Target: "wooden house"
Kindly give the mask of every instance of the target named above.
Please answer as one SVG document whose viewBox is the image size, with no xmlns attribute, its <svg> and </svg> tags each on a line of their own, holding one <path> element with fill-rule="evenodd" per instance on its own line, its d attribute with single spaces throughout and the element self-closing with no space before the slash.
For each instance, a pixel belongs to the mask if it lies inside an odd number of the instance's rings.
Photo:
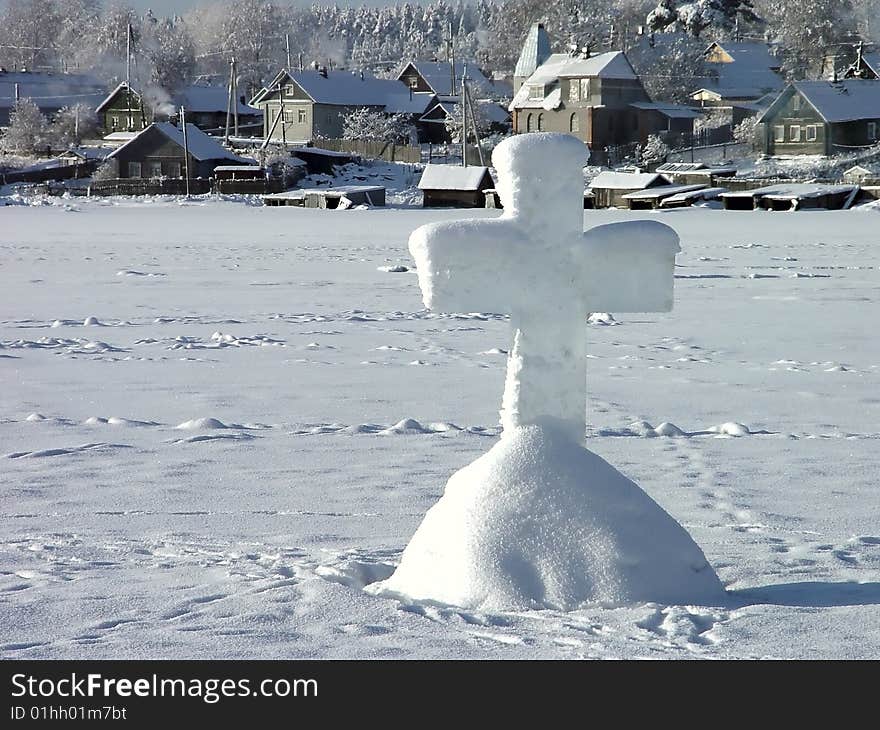
<svg viewBox="0 0 880 730">
<path fill-rule="evenodd" d="M 202 130 L 218 133 L 227 127 L 228 88 L 199 85 L 192 85 L 181 88 L 175 95 L 176 105 L 185 108 L 187 122 L 193 124 Z M 237 110 L 238 116 L 239 133 L 245 136 L 260 135 L 263 130 L 263 111 L 245 103 L 243 96 L 233 99 L 232 116 Z"/>
<path fill-rule="evenodd" d="M 187 124 L 186 141 L 182 129 L 169 122 L 154 122 L 129 141 L 113 151 L 107 158 L 117 164 L 118 178 L 179 178 L 185 175 L 185 143 L 189 153 L 189 178 L 209 178 L 217 166 L 231 164 L 242 165 L 251 162 L 228 151 L 217 142 L 192 124 Z"/>
<path fill-rule="evenodd" d="M 485 207 L 485 190 L 494 189 L 495 185 L 487 167 L 479 166 L 427 165 L 417 187 L 423 192 L 423 207 L 449 207 L 472 208 Z"/>
<path fill-rule="evenodd" d="M 761 129 L 761 139 L 764 153 L 772 156 L 785 155 L 828 155 L 870 146 L 880 141 L 880 80 L 847 79 L 840 81 L 804 81 L 791 83 L 758 119 Z"/>
<path fill-rule="evenodd" d="M 590 189 L 593 195 L 593 204 L 595 208 L 603 208 L 612 207 L 629 208 L 631 203 L 624 197 L 628 194 L 653 188 L 670 185 L 670 180 L 661 174 L 608 171 L 602 171 L 590 183 Z"/>
<path fill-rule="evenodd" d="M 462 77 L 466 72 L 470 90 L 475 98 L 482 98 L 490 92 L 493 83 L 475 64 L 458 61 L 453 65 L 447 61 L 412 61 L 405 64 L 396 78 L 415 93 L 430 93 L 442 98 L 459 98 Z"/>
<path fill-rule="evenodd" d="M 141 94 L 129 86 L 126 82 L 122 82 L 98 105 L 95 111 L 98 116 L 101 127 L 108 133 L 112 133 L 124 131 L 133 132 L 142 130 L 148 125 L 147 114 Z"/>
<path fill-rule="evenodd" d="M 318 138 L 341 138 L 346 114 L 361 108 L 371 109 L 390 114 L 404 114 L 412 118 L 414 122 L 436 103 L 436 97 L 432 92 L 414 93 L 395 79 L 379 79 L 368 74 L 329 70 L 322 68 L 290 72 L 283 70 L 251 100 L 250 105 L 259 108 L 263 113 L 263 136 L 275 141 L 291 143 L 307 143 Z"/>
</svg>

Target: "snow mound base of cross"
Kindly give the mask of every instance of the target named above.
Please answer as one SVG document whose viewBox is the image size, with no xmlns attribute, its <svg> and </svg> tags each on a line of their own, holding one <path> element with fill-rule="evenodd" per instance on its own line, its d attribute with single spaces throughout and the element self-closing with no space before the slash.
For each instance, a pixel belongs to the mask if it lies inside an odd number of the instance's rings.
<svg viewBox="0 0 880 730">
<path fill-rule="evenodd" d="M 433 223 L 413 231 L 410 242 L 426 307 L 439 311 L 508 313 L 514 330 L 501 409 L 502 439 L 486 454 L 451 476 L 442 498 L 431 508 L 404 552 L 399 567 L 389 579 L 370 587 L 371 592 L 485 610 L 570 609 L 587 604 L 622 604 L 647 601 L 682 604 L 719 604 L 725 595 L 720 581 L 689 534 L 639 487 L 582 445 L 586 424 L 586 320 L 590 312 L 642 312 L 671 310 L 674 258 L 679 249 L 677 234 L 666 225 L 649 221 L 612 224 L 583 231 L 583 170 L 587 148 L 572 136 L 557 134 L 526 134 L 503 141 L 492 154 L 504 213 L 499 219 Z"/>
</svg>

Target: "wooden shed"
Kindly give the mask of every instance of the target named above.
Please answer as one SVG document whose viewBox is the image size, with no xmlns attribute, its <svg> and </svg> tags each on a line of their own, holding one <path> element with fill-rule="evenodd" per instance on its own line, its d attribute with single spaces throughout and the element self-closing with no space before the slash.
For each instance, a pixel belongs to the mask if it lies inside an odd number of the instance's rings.
<svg viewBox="0 0 880 730">
<path fill-rule="evenodd" d="M 657 187 L 670 185 L 670 180 L 663 175 L 655 173 L 643 173 L 604 171 L 591 180 L 590 189 L 593 193 L 594 207 L 598 208 L 617 207 L 626 208 L 630 207 L 628 200 L 624 197 L 628 194 Z"/>
<path fill-rule="evenodd" d="M 485 191 L 494 188 L 495 184 L 486 166 L 426 165 L 418 186 L 423 193 L 423 207 L 457 207 L 468 208 L 485 207 Z"/>
</svg>

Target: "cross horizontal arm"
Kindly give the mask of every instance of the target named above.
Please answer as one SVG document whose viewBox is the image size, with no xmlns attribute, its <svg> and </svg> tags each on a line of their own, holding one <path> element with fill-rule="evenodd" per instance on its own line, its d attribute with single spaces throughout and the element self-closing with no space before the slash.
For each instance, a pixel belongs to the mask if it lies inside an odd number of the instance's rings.
<svg viewBox="0 0 880 730">
<path fill-rule="evenodd" d="M 674 256 L 680 251 L 679 239 L 673 228 L 655 221 L 633 221 L 598 226 L 587 231 L 571 249 L 573 275 L 579 278 L 581 295 L 584 309 L 589 312 L 669 312 L 673 305 Z"/>
<path fill-rule="evenodd" d="M 415 260 L 425 307 L 434 310 L 448 312 L 486 312 L 510 315 L 512 306 L 523 297 L 523 260 L 533 246 L 519 227 L 512 220 L 497 219 L 493 220 L 468 220 L 427 224 L 415 230 L 409 238 L 409 249 Z"/>
</svg>

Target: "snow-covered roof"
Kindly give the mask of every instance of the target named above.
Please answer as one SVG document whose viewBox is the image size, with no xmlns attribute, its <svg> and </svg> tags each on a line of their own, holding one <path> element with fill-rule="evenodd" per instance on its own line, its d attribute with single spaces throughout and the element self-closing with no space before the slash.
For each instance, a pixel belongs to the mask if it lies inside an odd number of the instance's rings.
<svg viewBox="0 0 880 730">
<path fill-rule="evenodd" d="M 700 162 L 667 162 L 657 167 L 655 171 L 661 173 L 669 172 L 672 173 L 677 173 L 692 172 L 696 170 L 702 170 L 707 168 L 706 163 Z"/>
<path fill-rule="evenodd" d="M 636 102 L 629 105 L 637 109 L 657 111 L 667 117 L 672 118 L 697 118 L 703 114 L 699 111 L 688 106 L 659 102 Z"/>
<path fill-rule="evenodd" d="M 880 76 L 880 51 L 875 51 L 870 53 L 863 53 L 862 56 L 863 63 L 873 71 L 875 75 Z"/>
<path fill-rule="evenodd" d="M 787 89 L 777 99 L 758 120 L 758 122 L 768 121 L 779 107 L 785 103 L 790 96 L 789 90 L 794 89 L 807 101 L 826 122 L 835 123 L 867 119 L 880 119 L 880 80 L 849 79 L 835 82 L 829 81 L 803 81 L 795 82 Z"/>
<path fill-rule="evenodd" d="M 215 171 L 232 172 L 256 172 L 263 171 L 263 168 L 259 165 L 241 164 L 243 165 L 223 165 L 215 167 Z"/>
<path fill-rule="evenodd" d="M 0 71 L 0 108 L 8 108 L 14 105 L 17 84 L 20 98 L 29 98 L 40 108 L 58 109 L 78 103 L 84 103 L 94 107 L 106 94 L 106 86 L 93 76 L 82 74 L 58 74 L 26 71 L 20 72 Z"/>
<path fill-rule="evenodd" d="M 254 106 L 278 89 L 279 85 L 289 80 L 297 84 L 315 103 L 345 106 L 382 107 L 391 112 L 422 113 L 434 99 L 415 93 L 411 102 L 409 91 L 400 81 L 392 79 L 380 79 L 370 75 L 350 71 L 328 70 L 325 74 L 312 68 L 301 71 L 282 71 L 250 101 Z"/>
<path fill-rule="evenodd" d="M 401 84 L 398 84 L 401 88 L 399 92 L 395 92 L 389 95 L 384 106 L 387 113 L 417 114 L 422 114 L 436 103 L 436 95 L 431 92 L 416 92 L 412 93 Z"/>
<path fill-rule="evenodd" d="M 543 25 L 536 22 L 531 27 L 527 35 L 514 71 L 514 76 L 524 78 L 529 76 L 550 57 L 552 52 L 549 37 Z"/>
<path fill-rule="evenodd" d="M 198 113 L 226 113 L 228 100 L 228 88 L 199 85 L 191 85 L 181 89 L 174 95 L 178 106 L 184 106 L 187 111 Z M 262 113 L 260 109 L 247 105 L 236 99 L 236 103 L 239 115 L 258 115 Z"/>
<path fill-rule="evenodd" d="M 426 165 L 418 186 L 422 190 L 477 190 L 488 171 L 488 167 L 478 166 L 434 165 Z"/>
<path fill-rule="evenodd" d="M 80 146 L 70 148 L 63 154 L 77 157 L 84 160 L 103 160 L 115 149 L 111 147 L 90 147 Z"/>
<path fill-rule="evenodd" d="M 412 66 L 425 81 L 434 93 L 438 95 L 456 95 L 460 92 L 458 88 L 452 89 L 452 65 L 447 61 L 412 61 L 405 66 L 398 78 L 403 74 L 408 66 Z M 474 63 L 455 61 L 455 70 L 456 86 L 458 87 L 461 81 L 462 75 L 466 72 L 472 89 L 482 89 L 491 87 L 491 82 Z"/>
<path fill-rule="evenodd" d="M 647 188 L 655 183 L 668 184 L 669 180 L 660 174 L 654 173 L 634 173 L 611 171 L 601 171 L 590 183 L 590 189 L 620 189 L 639 190 Z"/>
<path fill-rule="evenodd" d="M 709 187 L 704 184 L 676 185 L 670 184 L 668 185 L 661 185 L 646 189 L 640 190 L 625 194 L 621 198 L 628 200 L 642 200 L 664 198 L 672 195 L 700 190 Z"/>
<path fill-rule="evenodd" d="M 767 186 L 751 190 L 724 193 L 720 197 L 726 198 L 763 197 L 780 200 L 821 197 L 825 195 L 851 192 L 858 186 L 852 185 L 831 185 L 807 183 L 789 183 L 785 184 Z"/>
<path fill-rule="evenodd" d="M 228 159 L 243 164 L 251 161 L 236 155 L 223 148 L 219 143 L 192 124 L 186 124 L 187 132 L 187 146 L 190 156 L 199 161 Z M 184 137 L 183 130 L 169 122 L 154 122 L 131 139 L 108 155 L 108 158 L 116 157 L 123 150 L 134 143 L 143 135 L 155 129 L 180 147 L 184 149 Z"/>
<path fill-rule="evenodd" d="M 592 56 L 588 58 L 575 57 L 565 53 L 551 55 L 523 84 L 507 108 L 511 111 L 518 108 L 557 108 L 554 106 L 544 107 L 544 99 L 529 99 L 531 86 L 546 86 L 557 84 L 560 78 L 581 77 L 634 80 L 638 78 L 623 52 L 613 51 Z"/>
<path fill-rule="evenodd" d="M 686 203 L 690 201 L 716 199 L 723 193 L 728 192 L 728 189 L 723 187 L 701 187 L 701 188 L 689 191 L 680 192 L 669 196 L 663 199 L 661 203 L 661 207 L 670 207 L 675 204 L 680 203 Z"/>
<path fill-rule="evenodd" d="M 744 98 L 748 96 L 755 98 L 768 91 L 782 89 L 784 82 L 778 71 L 781 63 L 772 53 L 768 44 L 757 42 L 722 42 L 712 44 L 707 51 L 715 46 L 719 47 L 732 58 L 733 62 L 709 64 L 713 74 L 717 74 L 717 79 L 712 79 L 706 84 L 707 88 L 718 91 L 725 97 Z"/>
</svg>

